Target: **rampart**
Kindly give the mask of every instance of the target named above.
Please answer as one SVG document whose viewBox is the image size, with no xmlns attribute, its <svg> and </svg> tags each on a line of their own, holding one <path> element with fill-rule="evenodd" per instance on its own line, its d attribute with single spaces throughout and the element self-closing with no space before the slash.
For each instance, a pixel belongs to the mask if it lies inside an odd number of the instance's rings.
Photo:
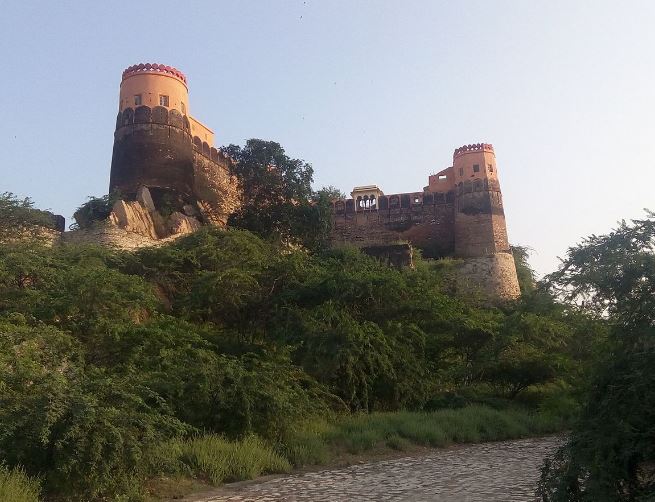
<svg viewBox="0 0 655 502">
<path fill-rule="evenodd" d="M 429 177 L 427 186 L 420 192 L 386 195 L 375 185 L 367 185 L 353 188 L 352 199 L 334 201 L 332 205 L 332 242 L 336 245 L 347 243 L 364 249 L 376 249 L 379 255 L 382 249 L 405 241 L 420 249 L 426 258 L 453 257 L 462 260 L 457 282 L 459 290 L 478 288 L 484 293 L 496 297 L 513 298 L 519 295 L 515 266 L 507 235 L 504 211 L 493 146 L 487 143 L 478 143 L 457 148 L 453 155 L 453 165 Z"/>
<path fill-rule="evenodd" d="M 351 199 L 334 201 L 333 205 L 332 218 L 332 240 L 334 244 L 346 243 L 362 247 L 406 241 L 410 242 L 423 250 L 424 256 L 434 258 L 452 255 L 454 251 L 454 241 L 455 235 L 453 206 L 455 201 L 454 192 L 428 193 L 421 192 L 397 194 L 378 197 L 377 209 L 369 210 L 356 210 L 355 201 Z"/>
</svg>

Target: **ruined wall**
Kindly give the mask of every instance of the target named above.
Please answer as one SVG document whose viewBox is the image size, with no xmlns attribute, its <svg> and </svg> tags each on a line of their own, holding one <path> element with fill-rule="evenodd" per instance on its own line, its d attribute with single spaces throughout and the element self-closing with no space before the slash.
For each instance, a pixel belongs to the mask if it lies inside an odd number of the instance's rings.
<svg viewBox="0 0 655 502">
<path fill-rule="evenodd" d="M 415 193 L 397 194 L 379 197 L 377 210 L 365 210 L 355 211 L 354 200 L 337 201 L 333 204 L 331 241 L 335 244 L 346 243 L 360 247 L 392 243 L 402 241 L 408 241 L 423 250 L 424 256 L 433 258 L 451 255 L 454 251 L 454 196 L 452 192 L 431 194 L 433 193 Z"/>
<path fill-rule="evenodd" d="M 198 205 L 206 222 L 222 227 L 226 225 L 228 217 L 239 207 L 241 200 L 241 194 L 236 177 L 230 174 L 228 164 L 228 159 L 224 157 L 222 153 L 214 148 L 204 148 L 204 144 L 194 137 L 193 158 L 194 181 L 193 191 L 198 200 Z"/>
<path fill-rule="evenodd" d="M 135 250 L 144 247 L 154 246 L 163 243 L 164 241 L 151 238 L 136 232 L 132 232 L 117 226 L 107 219 L 106 221 L 99 222 L 89 229 L 83 229 L 66 232 L 61 235 L 61 242 L 65 244 L 76 244 L 85 245 L 92 244 L 105 246 L 123 250 Z"/>
</svg>

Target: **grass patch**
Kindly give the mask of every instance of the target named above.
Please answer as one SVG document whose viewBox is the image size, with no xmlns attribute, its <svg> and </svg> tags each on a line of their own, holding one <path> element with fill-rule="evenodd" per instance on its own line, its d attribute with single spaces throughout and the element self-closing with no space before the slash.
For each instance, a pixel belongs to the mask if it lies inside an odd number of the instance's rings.
<svg viewBox="0 0 655 502">
<path fill-rule="evenodd" d="M 353 454 L 362 454 L 375 449 L 385 448 L 403 451 L 415 446 L 443 447 L 455 443 L 472 443 L 510 439 L 546 434 L 562 430 L 565 425 L 563 420 L 552 414 L 540 414 L 519 408 L 500 410 L 481 405 L 474 405 L 463 408 L 440 410 L 429 412 L 400 412 L 378 413 L 344 416 L 333 423 L 325 421 L 314 421 L 295 429 L 283 439 L 282 452 L 294 466 L 323 464 L 328 460 L 344 453 Z"/>
<path fill-rule="evenodd" d="M 0 501 L 25 502 L 38 502 L 41 490 L 39 480 L 28 476 L 20 469 L 9 469 L 0 465 Z"/>
<path fill-rule="evenodd" d="M 263 474 L 288 472 L 292 466 L 298 467 L 334 464 L 358 456 L 409 450 L 418 447 L 442 447 L 457 443 L 473 443 L 535 436 L 564 430 L 565 421 L 551 413 L 535 413 L 522 408 L 496 409 L 483 405 L 474 405 L 457 409 L 446 409 L 429 412 L 392 412 L 340 416 L 337 420 L 315 419 L 297 425 L 289 430 L 274 447 L 253 435 L 238 441 L 229 441 L 218 435 L 201 436 L 187 440 L 179 439 L 166 442 L 154 450 L 149 457 L 150 473 L 160 476 L 174 476 L 159 482 L 161 489 L 168 482 L 167 491 L 181 487 L 183 478 L 201 480 L 217 485 L 225 482 L 251 479 Z M 181 484 L 176 484 L 176 475 Z"/>
<path fill-rule="evenodd" d="M 263 474 L 288 472 L 291 468 L 289 461 L 258 437 L 250 436 L 238 441 L 230 441 L 218 435 L 205 435 L 189 439 L 174 439 L 160 445 L 149 455 L 149 469 L 151 473 L 159 475 L 186 475 L 207 480 L 216 485 L 228 482 L 252 479 Z"/>
</svg>

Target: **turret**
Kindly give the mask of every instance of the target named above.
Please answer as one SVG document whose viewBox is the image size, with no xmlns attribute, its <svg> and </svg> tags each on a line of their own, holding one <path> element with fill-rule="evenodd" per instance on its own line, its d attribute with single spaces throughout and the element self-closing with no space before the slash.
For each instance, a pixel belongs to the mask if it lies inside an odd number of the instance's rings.
<svg viewBox="0 0 655 502">
<path fill-rule="evenodd" d="M 465 259 L 465 273 L 460 274 L 465 283 L 460 286 L 476 285 L 497 297 L 508 298 L 516 297 L 520 294 L 515 266 L 508 239 L 502 199 L 494 150 L 491 144 L 479 143 L 464 146 L 455 150 L 453 157 L 452 176 L 455 193 L 455 256 Z"/>
<path fill-rule="evenodd" d="M 119 108 L 114 139 L 109 191 L 118 190 L 128 197 L 134 194 L 141 185 L 156 189 L 161 188 L 185 198 L 192 194 L 193 180 L 193 157 L 192 120 L 189 114 L 189 105 L 187 79 L 182 72 L 169 66 L 156 64 L 139 64 L 127 68 L 122 75 L 119 98 Z"/>
</svg>

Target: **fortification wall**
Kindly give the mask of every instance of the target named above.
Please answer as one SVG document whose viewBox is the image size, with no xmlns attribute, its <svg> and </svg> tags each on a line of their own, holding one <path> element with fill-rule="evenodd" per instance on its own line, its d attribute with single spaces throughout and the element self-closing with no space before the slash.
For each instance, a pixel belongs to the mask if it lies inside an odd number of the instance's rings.
<svg viewBox="0 0 655 502">
<path fill-rule="evenodd" d="M 484 297 L 507 299 L 514 299 L 520 297 L 520 292 L 513 255 L 504 251 L 487 256 L 466 258 L 458 267 L 456 277 L 456 285 L 458 293 L 479 294 Z"/>
<path fill-rule="evenodd" d="M 226 225 L 229 215 L 237 209 L 241 202 L 241 193 L 236 177 L 231 174 L 229 168 L 229 160 L 219 151 L 214 148 L 205 148 L 206 143 L 201 143 L 194 138 L 193 155 L 193 191 L 198 200 L 199 207 L 206 222 L 222 227 Z"/>
<path fill-rule="evenodd" d="M 454 251 L 454 212 L 453 208 L 454 196 L 452 192 L 431 194 L 433 193 L 415 193 L 397 194 L 379 197 L 377 210 L 363 210 L 355 211 L 354 200 L 337 201 L 333 204 L 331 241 L 336 245 L 346 243 L 360 247 L 365 247 L 407 241 L 422 249 L 424 256 L 433 258 L 451 255 Z"/>
<path fill-rule="evenodd" d="M 83 229 L 66 232 L 61 235 L 61 242 L 65 244 L 89 244 L 105 246 L 123 250 L 134 250 L 145 247 L 154 246 L 159 244 L 165 241 L 148 237 L 139 233 L 133 232 L 120 228 L 108 220 L 99 222 L 89 229 Z"/>
<path fill-rule="evenodd" d="M 140 106 L 134 109 L 128 108 L 118 113 L 111 166 L 110 191 L 119 190 L 123 193 L 130 196 L 134 195 L 140 186 L 164 188 L 175 191 L 183 195 L 191 195 L 193 186 L 193 151 L 188 117 L 182 115 L 176 110 L 169 110 L 160 106 L 154 107 Z"/>
</svg>

